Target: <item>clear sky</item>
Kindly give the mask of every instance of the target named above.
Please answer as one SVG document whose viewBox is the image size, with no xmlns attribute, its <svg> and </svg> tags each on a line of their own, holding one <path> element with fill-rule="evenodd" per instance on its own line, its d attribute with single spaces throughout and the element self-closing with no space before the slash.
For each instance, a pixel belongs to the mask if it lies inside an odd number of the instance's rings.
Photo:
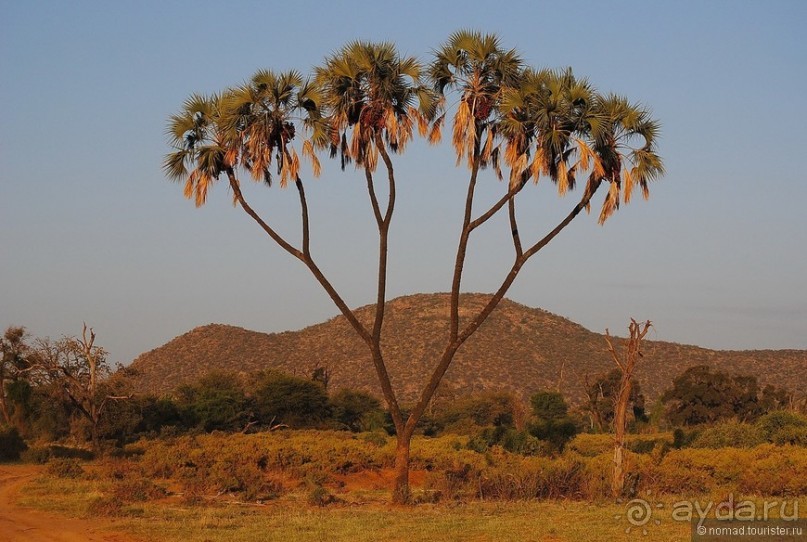
<svg viewBox="0 0 807 542">
<path fill-rule="evenodd" d="M 455 30 L 467 27 L 497 34 L 536 67 L 571 67 L 602 91 L 621 93 L 650 107 L 664 126 L 660 146 L 668 174 L 653 186 L 649 202 L 637 199 L 599 227 L 595 215 L 581 217 L 529 264 L 508 296 L 516 301 L 563 315 L 593 330 L 623 332 L 630 316 L 656 322 L 655 338 L 716 348 L 807 348 L 807 182 L 803 168 L 807 150 L 807 1 L 548 2 L 518 1 L 491 3 L 427 1 L 387 2 L 164 2 L 31 2 L 0 0 L 0 326 L 24 325 L 37 337 L 80 333 L 83 320 L 94 327 L 112 362 L 125 362 L 194 327 L 217 321 L 266 332 L 299 329 L 338 314 L 306 270 L 270 242 L 241 210 L 232 208 L 225 185 L 215 187 L 206 206 L 198 211 L 162 173 L 166 120 L 191 92 L 213 92 L 244 81 L 258 68 L 311 70 L 326 55 L 352 39 L 393 40 L 403 52 L 425 58 Z M 434 148 L 418 143 L 397 159 L 399 198 L 391 241 L 390 296 L 448 290 L 467 172 L 455 167 L 449 144 Z M 314 253 L 352 307 L 373 302 L 374 225 L 361 174 L 328 161 L 321 179 L 309 181 Z M 493 223 L 472 242 L 465 291 L 492 291 L 513 259 L 505 223 Z M 521 232 L 543 233 L 574 204 L 542 186 L 531 187 Z M 247 194 L 274 225 L 293 236 L 299 227 L 293 192 L 255 186 Z M 503 186 L 487 175 L 481 197 L 493 198 Z"/>
</svg>

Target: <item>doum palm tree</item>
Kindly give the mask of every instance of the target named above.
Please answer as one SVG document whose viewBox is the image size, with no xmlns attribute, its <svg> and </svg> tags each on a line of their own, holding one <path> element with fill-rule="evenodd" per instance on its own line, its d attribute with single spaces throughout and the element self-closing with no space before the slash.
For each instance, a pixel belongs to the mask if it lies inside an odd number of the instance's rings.
<svg viewBox="0 0 807 542">
<path fill-rule="evenodd" d="M 477 331 L 505 295 L 526 262 L 560 233 L 582 210 L 587 209 L 600 185 L 610 184 L 599 218 L 602 224 L 638 186 L 647 198 L 648 183 L 663 173 L 661 161 L 655 150 L 658 125 L 646 112 L 620 97 L 599 95 L 586 80 L 577 80 L 571 72 L 525 68 L 517 51 L 504 49 L 496 36 L 460 30 L 435 52 L 433 61 L 425 69 L 415 58 L 401 56 L 392 43 L 351 42 L 325 59 L 310 81 L 293 71 L 277 74 L 263 69 L 244 85 L 209 97 L 192 95 L 169 123 L 169 136 L 174 149 L 163 162 L 168 177 L 185 182 L 185 195 L 202 206 L 212 184 L 224 174 L 237 204 L 279 245 L 307 267 L 366 345 L 396 430 L 394 502 L 409 502 L 409 450 L 414 431 L 460 346 Z M 440 143 L 445 118 L 452 117 L 452 142 L 458 164 L 466 162 L 470 174 L 450 293 L 449 331 L 444 347 L 415 405 L 405 414 L 399 404 L 385 365 L 382 338 L 386 296 L 388 238 L 397 192 L 393 155 L 403 152 L 416 130 L 432 144 Z M 379 236 L 375 315 L 371 327 L 361 323 L 315 262 L 310 249 L 309 214 L 299 155 L 309 159 L 314 176 L 323 169 L 317 154 L 323 151 L 339 159 L 342 170 L 351 164 L 363 172 Z M 506 208 L 510 220 L 514 257 L 512 266 L 484 307 L 460 328 L 459 305 L 462 276 L 470 234 Z M 574 189 L 581 175 L 587 180 L 581 197 L 561 223 L 531 244 L 525 244 L 518 228 L 517 203 L 530 181 L 548 178 L 563 196 Z M 299 195 L 302 234 L 300 246 L 290 244 L 250 206 L 241 191 L 240 172 L 269 185 L 277 174 L 282 188 L 293 182 Z M 503 194 L 492 206 L 474 216 L 474 196 L 480 171 L 489 167 L 502 182 Z M 386 202 L 382 205 L 375 175 L 380 163 L 384 163 Z"/>
</svg>

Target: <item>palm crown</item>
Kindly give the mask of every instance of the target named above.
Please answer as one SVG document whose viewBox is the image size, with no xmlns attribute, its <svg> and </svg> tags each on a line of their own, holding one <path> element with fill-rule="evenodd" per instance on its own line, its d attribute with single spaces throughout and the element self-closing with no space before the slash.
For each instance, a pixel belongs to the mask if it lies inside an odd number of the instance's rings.
<svg viewBox="0 0 807 542">
<path fill-rule="evenodd" d="M 599 222 L 603 223 L 618 207 L 621 193 L 625 202 L 629 203 L 634 185 L 639 184 L 645 198 L 649 195 L 648 183 L 664 171 L 655 149 L 659 123 L 651 119 L 647 111 L 618 96 L 603 96 L 594 91 L 587 81 L 575 78 L 571 71 L 525 70 L 518 85 L 505 89 L 500 108 L 501 119 L 500 130 L 506 142 L 505 160 L 511 170 L 510 185 L 532 178 L 537 182 L 541 175 L 548 176 L 556 185 L 561 195 L 575 188 L 577 174 L 588 173 L 587 194 L 591 194 L 602 181 L 610 182 L 610 188 L 602 207 Z M 641 147 L 633 147 L 639 141 Z"/>
<path fill-rule="evenodd" d="M 174 151 L 166 156 L 163 167 L 170 178 L 185 181 L 185 196 L 194 199 L 197 206 L 204 204 L 210 186 L 223 173 L 231 172 L 239 165 L 248 170 L 254 179 L 271 184 L 273 159 L 277 162 L 276 170 L 282 187 L 291 179 L 297 181 L 301 159 L 292 144 L 297 132 L 296 122 L 301 122 L 311 135 L 303 142 L 302 153 L 311 159 L 315 176 L 319 174 L 320 165 L 313 148 L 328 140 L 328 124 L 321 114 L 319 107 L 320 96 L 315 86 L 303 80 L 298 72 L 292 71 L 277 74 L 269 70 L 260 70 L 244 85 L 211 96 L 193 95 L 185 103 L 181 112 L 170 118 L 168 132 Z"/>
<path fill-rule="evenodd" d="M 463 156 L 467 156 L 469 168 L 473 166 L 474 159 L 479 159 L 482 167 L 486 166 L 489 160 L 496 159 L 493 143 L 497 130 L 496 108 L 506 87 L 516 85 L 520 77 L 522 61 L 516 51 L 503 49 L 498 38 L 494 35 L 470 31 L 461 31 L 453 33 L 447 42 L 434 53 L 435 57 L 429 68 L 429 75 L 435 90 L 442 98 L 441 104 L 442 113 L 436 120 L 429 140 L 434 143 L 440 140 L 440 130 L 445 118 L 445 96 L 448 90 L 460 93 L 460 99 L 454 116 L 453 135 L 452 139 L 459 163 Z M 482 147 L 480 143 L 486 129 L 487 143 Z"/>
<path fill-rule="evenodd" d="M 170 116 L 168 133 L 174 151 L 166 156 L 163 166 L 168 177 L 175 180 L 185 180 L 184 193 L 185 197 L 194 199 L 197 208 L 205 203 L 208 191 L 211 185 L 227 167 L 232 167 L 233 161 L 227 159 L 232 157 L 227 148 L 223 132 L 219 124 L 222 101 L 220 95 L 206 96 L 195 94 L 186 100 L 180 113 Z"/>
<path fill-rule="evenodd" d="M 331 126 L 330 151 L 332 157 L 339 153 L 343 167 L 352 160 L 372 171 L 377 164 L 378 150 L 371 142 L 381 143 L 375 136 L 382 136 L 392 153 L 402 151 L 412 136 L 415 121 L 422 127 L 434 108 L 433 93 L 420 84 L 421 64 L 413 57 L 401 57 L 393 44 L 356 41 L 348 44 L 336 53 L 326 58 L 323 66 L 316 68 L 316 80 L 321 89 L 324 107 L 328 109 Z M 351 128 L 352 132 L 349 142 L 347 133 Z"/>
<path fill-rule="evenodd" d="M 280 176 L 280 187 L 285 187 L 290 179 L 295 181 L 299 178 L 300 158 L 292 143 L 297 134 L 295 122 L 300 121 L 311 135 L 303 142 L 302 153 L 311 159 L 315 176 L 320 174 L 320 165 L 312 148 L 327 140 L 328 126 L 320 111 L 320 94 L 315 85 L 305 80 L 296 70 L 277 74 L 269 70 L 260 70 L 246 84 L 231 90 L 225 95 L 221 121 L 232 149 L 237 150 L 242 166 L 250 172 L 253 178 L 271 184 L 273 158 L 277 160 L 277 172 Z"/>
</svg>

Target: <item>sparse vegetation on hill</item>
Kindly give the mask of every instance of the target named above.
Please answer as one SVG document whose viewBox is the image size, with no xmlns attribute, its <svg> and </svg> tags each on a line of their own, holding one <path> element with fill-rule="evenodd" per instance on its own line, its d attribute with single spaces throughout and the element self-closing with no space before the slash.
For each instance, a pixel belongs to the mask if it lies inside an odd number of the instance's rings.
<svg viewBox="0 0 807 542">
<path fill-rule="evenodd" d="M 150 352 L 142 354 L 131 364 L 137 389 L 154 394 L 168 393 L 181 384 L 195 382 L 207 371 L 220 370 L 246 373 L 273 368 L 308 378 L 318 366 L 328 368 L 331 389 L 348 388 L 363 390 L 381 396 L 366 348 L 342 316 L 295 332 L 267 334 L 216 324 L 197 328 Z M 501 390 L 512 391 L 524 399 L 540 389 L 560 390 L 572 405 L 581 405 L 586 399 L 586 374 L 591 382 L 613 368 L 603 336 L 588 330 L 568 319 L 504 299 L 481 329 L 463 345 L 438 394 L 451 394 L 454 389 L 464 393 Z M 715 351 L 687 345 L 647 340 L 645 358 L 635 373 L 648 404 L 659 398 L 678 375 L 691 366 L 702 365 L 733 375 L 756 375 L 763 386 L 768 384 L 794 391 L 807 390 L 807 350 Z M 388 301 L 384 348 L 392 380 L 406 402 L 413 400 L 448 331 L 448 294 L 417 294 Z M 480 294 L 463 295 L 461 318 L 480 308 L 490 296 Z M 357 317 L 368 323 L 372 320 L 373 306 L 356 309 Z"/>
</svg>

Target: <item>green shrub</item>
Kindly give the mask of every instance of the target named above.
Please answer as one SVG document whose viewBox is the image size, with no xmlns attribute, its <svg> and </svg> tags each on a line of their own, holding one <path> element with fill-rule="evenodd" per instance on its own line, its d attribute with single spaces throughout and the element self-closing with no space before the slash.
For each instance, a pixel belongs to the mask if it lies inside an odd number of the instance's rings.
<svg viewBox="0 0 807 542">
<path fill-rule="evenodd" d="M 760 417 L 756 422 L 756 426 L 766 441 L 776 444 L 790 444 L 807 446 L 807 416 L 801 415 L 793 412 L 783 411 L 775 411 Z"/>
<path fill-rule="evenodd" d="M 14 461 L 20 459 L 20 454 L 28 448 L 25 442 L 20 435 L 16 427 L 4 426 L 0 426 L 0 461 Z"/>
<path fill-rule="evenodd" d="M 566 450 L 573 452 L 585 457 L 594 457 L 613 450 L 614 444 L 614 439 L 613 435 L 605 434 L 582 433 L 575 436 L 567 445 Z"/>
<path fill-rule="evenodd" d="M 555 445 L 543 440 L 537 438 L 528 432 L 524 431 L 518 431 L 514 429 L 506 431 L 501 440 L 502 447 L 509 452 L 515 453 L 527 456 L 540 455 L 548 455 L 555 449 Z"/>
<path fill-rule="evenodd" d="M 548 421 L 554 421 L 564 419 L 568 416 L 568 407 L 563 396 L 560 392 L 544 391 L 540 391 L 531 396 L 530 401 L 533 413 L 539 420 Z"/>
<path fill-rule="evenodd" d="M 555 449 L 551 443 L 539 439 L 529 432 L 503 426 L 496 427 L 487 427 L 469 439 L 465 448 L 478 453 L 484 453 L 492 447 L 497 445 L 509 452 L 524 455 L 551 454 Z"/>
<path fill-rule="evenodd" d="M 577 428 L 574 422 L 570 418 L 566 417 L 552 420 L 540 420 L 529 427 L 529 433 L 539 440 L 547 442 L 554 451 L 561 452 L 566 445 L 577 433 Z"/>
<path fill-rule="evenodd" d="M 297 428 L 317 426 L 331 416 L 331 408 L 324 386 L 319 382 L 274 372 L 270 372 L 261 377 L 258 383 L 253 397 L 256 413 L 260 422 L 267 425 L 281 423 Z"/>
<path fill-rule="evenodd" d="M 178 406 L 181 411 L 182 424 L 188 427 L 198 427 L 205 431 L 239 429 L 244 426 L 247 415 L 247 399 L 242 383 L 236 374 L 222 372 L 211 372 L 201 378 L 197 384 L 180 386 L 177 391 L 179 397 Z M 155 406 L 153 425 L 161 428 L 164 421 L 172 419 L 172 409 L 178 405 L 170 406 L 165 402 Z"/>
<path fill-rule="evenodd" d="M 512 427 L 514 418 L 514 398 L 511 394 L 491 392 L 482 394 L 460 397 L 441 408 L 437 408 L 432 422 L 435 426 L 450 432 L 464 434 L 471 434 L 486 426 L 503 426 Z"/>
<path fill-rule="evenodd" d="M 585 457 L 593 457 L 603 454 L 612 453 L 614 448 L 614 434 L 596 434 L 582 433 L 577 435 L 567 444 L 566 449 Z M 626 435 L 626 449 L 638 454 L 649 454 L 659 447 L 669 447 L 674 442 L 669 433 L 657 433 L 648 435 Z"/>
<path fill-rule="evenodd" d="M 380 402 L 373 396 L 365 392 L 346 389 L 341 389 L 330 398 L 330 403 L 335 421 L 350 430 L 356 432 L 372 430 L 382 418 L 383 413 Z"/>
<path fill-rule="evenodd" d="M 694 448 L 724 448 L 728 447 L 743 448 L 751 448 L 759 445 L 765 442 L 765 438 L 762 432 L 757 426 L 745 423 L 730 421 L 717 424 L 702 431 L 690 445 Z"/>
</svg>

